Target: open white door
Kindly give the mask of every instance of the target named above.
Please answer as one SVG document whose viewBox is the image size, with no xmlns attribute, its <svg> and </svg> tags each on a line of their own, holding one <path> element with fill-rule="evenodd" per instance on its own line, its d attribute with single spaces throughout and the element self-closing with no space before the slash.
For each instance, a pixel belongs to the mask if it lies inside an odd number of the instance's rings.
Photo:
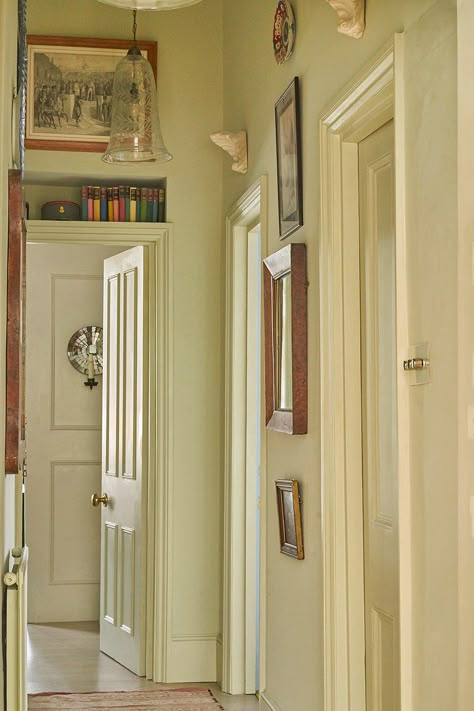
<svg viewBox="0 0 474 711">
<path fill-rule="evenodd" d="M 95 502 L 102 504 L 101 525 L 101 581 L 100 646 L 101 650 L 141 677 L 145 674 L 146 549 L 147 421 L 147 311 L 144 296 L 147 291 L 147 275 L 144 247 L 136 247 L 104 261 L 104 368 L 103 393 L 102 496 Z"/>
</svg>

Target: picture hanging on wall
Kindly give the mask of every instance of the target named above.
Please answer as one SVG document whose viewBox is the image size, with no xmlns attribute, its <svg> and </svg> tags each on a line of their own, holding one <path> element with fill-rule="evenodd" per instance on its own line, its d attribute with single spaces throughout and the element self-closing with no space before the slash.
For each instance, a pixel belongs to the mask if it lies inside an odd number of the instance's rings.
<svg viewBox="0 0 474 711">
<path fill-rule="evenodd" d="M 131 42 L 127 40 L 28 35 L 28 79 L 27 86 L 26 149 L 105 152 L 110 133 L 113 79 L 117 63 L 127 54 Z M 157 43 L 153 41 L 139 41 L 138 45 L 144 57 L 151 63 L 156 79 L 157 71 Z"/>
<path fill-rule="evenodd" d="M 298 481 L 294 480 L 278 480 L 275 482 L 277 497 L 277 507 L 279 524 L 280 540 L 280 549 L 282 553 L 291 556 L 300 560 L 304 559 L 303 539 L 301 509 L 301 504 Z"/>
<path fill-rule="evenodd" d="M 279 218 L 279 225 L 280 239 L 284 239 L 300 227 L 303 223 L 302 179 L 301 164 L 299 93 L 298 77 L 295 78 L 277 102 L 275 108 L 277 163 Z"/>
</svg>

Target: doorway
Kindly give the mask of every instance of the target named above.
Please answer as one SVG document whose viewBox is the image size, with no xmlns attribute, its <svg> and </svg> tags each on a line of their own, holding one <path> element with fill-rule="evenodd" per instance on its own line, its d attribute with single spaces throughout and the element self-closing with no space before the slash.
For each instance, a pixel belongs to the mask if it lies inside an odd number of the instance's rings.
<svg viewBox="0 0 474 711">
<path fill-rule="evenodd" d="M 147 414 L 150 435 L 147 441 L 146 457 L 149 468 L 147 484 L 147 530 L 141 548 L 141 558 L 146 567 L 146 605 L 142 605 L 146 615 L 146 635 L 143 641 L 143 652 L 145 660 L 145 677 L 156 682 L 163 681 L 166 661 L 163 628 L 160 622 L 167 614 L 167 594 L 165 583 L 168 567 L 168 556 L 162 553 L 163 541 L 158 534 L 156 519 L 165 527 L 170 506 L 166 496 L 160 497 L 156 493 L 168 490 L 167 448 L 156 451 L 156 442 L 169 442 L 172 420 L 168 412 L 169 402 L 166 395 L 170 386 L 169 370 L 172 359 L 172 345 L 167 336 L 172 324 L 170 288 L 170 226 L 151 229 L 147 226 L 131 230 L 127 224 L 66 223 L 50 223 L 31 221 L 28 225 L 28 243 L 37 246 L 86 246 L 90 249 L 97 247 L 112 249 L 115 254 L 140 244 L 147 255 L 148 273 L 148 289 L 145 296 L 148 305 L 146 317 L 149 334 L 148 363 L 148 389 L 150 394 L 147 405 Z M 161 392 L 160 398 L 156 398 L 155 392 Z M 46 412 L 47 419 L 52 414 Z"/>
<path fill-rule="evenodd" d="M 403 68 L 403 37 L 395 36 L 394 42 L 385 47 L 340 96 L 321 120 L 321 189 L 322 211 L 320 262 L 321 334 L 322 509 L 324 574 L 325 711 L 347 711 L 351 708 L 411 708 L 411 557 L 409 547 L 410 497 L 398 495 L 409 490 L 409 467 L 399 466 L 409 449 L 408 411 L 399 365 L 407 350 L 407 314 L 404 226 L 404 148 L 403 77 L 399 70 Z M 397 152 L 382 150 L 362 181 L 359 171 L 359 157 L 365 140 L 384 126 L 394 127 Z M 391 536 L 393 544 L 391 552 L 391 589 L 397 593 L 392 612 L 381 599 L 374 580 L 380 573 L 381 560 L 377 553 Z M 392 244 L 389 239 L 374 252 L 378 227 L 383 224 L 383 202 L 377 202 L 388 174 L 393 205 L 390 209 Z M 360 187 L 363 182 L 371 182 L 371 210 L 364 216 Z M 382 439 L 385 474 L 395 465 L 395 476 L 380 477 L 380 448 Z M 378 319 L 383 311 L 391 327 L 379 330 Z M 384 154 L 390 152 L 392 165 L 385 171 Z M 390 352 L 383 361 L 382 346 Z M 367 677 L 365 661 L 367 651 L 369 656 Z M 381 290 L 379 283 L 382 272 L 385 278 Z M 372 246 L 364 241 L 371 234 Z"/>
</svg>

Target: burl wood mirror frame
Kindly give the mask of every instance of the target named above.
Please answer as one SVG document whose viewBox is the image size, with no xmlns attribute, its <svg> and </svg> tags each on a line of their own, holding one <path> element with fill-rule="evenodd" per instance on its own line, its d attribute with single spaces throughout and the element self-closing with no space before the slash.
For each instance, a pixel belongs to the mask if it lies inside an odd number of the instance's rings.
<svg viewBox="0 0 474 711">
<path fill-rule="evenodd" d="M 306 263 L 306 245 L 302 243 L 291 243 L 264 259 L 264 322 L 265 344 L 265 395 L 266 427 L 270 429 L 290 434 L 307 434 L 307 286 Z M 281 408 L 279 400 L 279 379 L 282 375 L 278 370 L 278 365 L 281 361 L 278 345 L 281 341 L 279 330 L 291 333 L 291 406 Z M 280 280 L 287 275 L 291 276 L 290 283 L 289 310 L 283 317 L 291 319 L 289 324 L 283 323 L 278 305 Z"/>
<path fill-rule="evenodd" d="M 21 174 L 19 170 L 8 170 L 8 248 L 7 303 L 6 356 L 7 377 L 6 382 L 6 421 L 5 444 L 5 474 L 17 474 L 23 469 L 25 449 L 25 320 L 26 256 L 26 229 L 25 225 Z"/>
</svg>

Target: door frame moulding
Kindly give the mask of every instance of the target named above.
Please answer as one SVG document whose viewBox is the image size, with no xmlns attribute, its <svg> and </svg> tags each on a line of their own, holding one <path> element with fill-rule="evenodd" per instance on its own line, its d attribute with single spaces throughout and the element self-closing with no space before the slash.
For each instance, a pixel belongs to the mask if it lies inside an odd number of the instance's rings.
<svg viewBox="0 0 474 711">
<path fill-rule="evenodd" d="M 170 522 L 171 510 L 172 437 L 173 338 L 172 225 L 109 223 L 41 221 L 28 221 L 27 226 L 27 242 L 35 244 L 63 244 L 113 246 L 125 249 L 140 245 L 145 247 L 148 259 L 149 283 L 149 376 L 150 396 L 149 400 L 148 473 L 147 491 L 148 497 L 148 513 L 146 543 L 147 572 L 146 595 L 146 677 L 156 682 L 166 681 L 167 658 L 170 623 L 169 585 L 171 558 Z"/>
<path fill-rule="evenodd" d="M 242 298 L 234 299 L 234 276 L 236 268 L 244 264 L 247 271 L 247 251 L 249 234 L 256 225 L 260 224 L 262 256 L 266 252 L 268 189 L 267 176 L 262 176 L 233 206 L 226 219 L 226 281 L 225 380 L 224 501 L 223 625 L 222 644 L 222 690 L 231 694 L 246 694 L 246 601 L 248 593 L 246 570 L 246 491 L 245 470 L 246 448 L 246 411 L 247 403 L 246 378 L 238 378 L 232 364 L 246 362 L 247 344 L 247 284 L 242 284 Z M 260 687 L 264 689 L 264 634 L 265 576 L 260 574 Z M 264 417 L 262 408 L 261 427 L 261 484 L 260 501 L 265 502 L 265 454 Z M 262 503 L 260 513 L 261 518 L 260 541 L 261 571 L 264 560 L 265 542 L 264 507 Z M 263 409 L 263 390 L 260 402 Z"/>
<path fill-rule="evenodd" d="M 401 362 L 407 349 L 406 255 L 405 240 L 405 152 L 403 82 L 403 35 L 397 34 L 364 71 L 340 96 L 320 121 L 321 153 L 321 195 L 320 290 L 322 494 L 322 517 L 324 596 L 325 711 L 346 711 L 365 708 L 364 561 L 360 422 L 361 410 L 360 373 L 352 355 L 360 343 L 359 307 L 350 296 L 358 289 L 359 237 L 358 193 L 358 143 L 393 117 L 396 149 L 395 155 L 397 307 L 397 363 Z M 398 416 L 400 599 L 400 657 L 401 709 L 412 711 L 412 704 L 411 536 L 408 399 L 403 383 L 398 383 Z"/>
</svg>

